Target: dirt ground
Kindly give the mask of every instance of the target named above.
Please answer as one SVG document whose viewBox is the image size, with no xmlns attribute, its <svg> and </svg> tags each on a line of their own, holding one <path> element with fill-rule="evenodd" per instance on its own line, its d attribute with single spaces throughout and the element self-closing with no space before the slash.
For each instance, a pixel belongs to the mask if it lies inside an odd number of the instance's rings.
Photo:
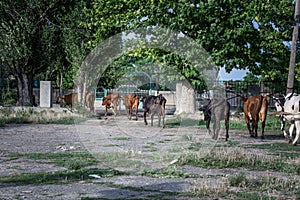
<svg viewBox="0 0 300 200">
<path fill-rule="evenodd" d="M 171 166 L 178 158 L 178 154 L 187 151 L 192 142 L 202 142 L 205 149 L 202 154 L 208 153 L 210 148 L 214 147 L 217 142 L 211 140 L 205 129 L 189 128 L 183 125 L 172 128 L 165 128 L 146 126 L 141 118 L 137 121 L 129 121 L 125 116 L 116 118 L 109 116 L 108 119 L 92 119 L 85 122 L 68 125 L 46 124 L 11 124 L 0 128 L 0 158 L 1 162 L 0 169 L 0 176 L 5 176 L 12 174 L 59 171 L 65 169 L 45 161 L 23 158 L 11 159 L 10 153 L 41 153 L 68 152 L 78 152 L 87 151 L 98 157 L 100 152 L 98 168 L 112 168 L 120 170 L 133 172 L 148 168 L 159 168 Z M 177 166 L 177 170 L 182 170 L 199 175 L 203 178 L 158 178 L 136 175 L 115 176 L 111 178 L 98 177 L 89 182 L 79 181 L 75 183 L 59 185 L 51 184 L 32 185 L 0 184 L 0 199 L 80 199 L 84 198 L 99 199 L 195 199 L 191 197 L 181 197 L 173 194 L 177 192 L 182 193 L 192 191 L 203 184 L 213 187 L 221 187 L 228 175 L 241 173 L 236 169 L 206 169 L 188 166 Z M 231 130 L 230 135 L 231 142 L 237 141 L 242 145 L 248 143 L 262 143 L 261 139 L 250 139 L 246 132 Z M 270 139 L 266 138 L 263 142 L 285 142 L 280 138 Z M 246 171 L 247 176 L 260 176 L 258 172 Z M 123 153 L 124 157 L 113 157 L 114 153 Z M 224 142 L 223 135 L 218 142 Z M 210 199 L 221 199 L 216 196 Z M 166 154 L 167 150 L 173 154 Z M 257 150 L 257 153 L 264 153 Z"/>
</svg>

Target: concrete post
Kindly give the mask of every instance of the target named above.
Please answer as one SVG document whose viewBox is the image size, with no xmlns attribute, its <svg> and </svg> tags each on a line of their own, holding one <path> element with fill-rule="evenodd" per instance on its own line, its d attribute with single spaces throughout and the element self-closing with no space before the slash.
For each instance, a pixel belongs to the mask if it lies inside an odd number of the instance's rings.
<svg viewBox="0 0 300 200">
<path fill-rule="evenodd" d="M 52 92 L 51 81 L 40 81 L 40 107 L 43 107 L 48 108 L 52 107 Z"/>
</svg>

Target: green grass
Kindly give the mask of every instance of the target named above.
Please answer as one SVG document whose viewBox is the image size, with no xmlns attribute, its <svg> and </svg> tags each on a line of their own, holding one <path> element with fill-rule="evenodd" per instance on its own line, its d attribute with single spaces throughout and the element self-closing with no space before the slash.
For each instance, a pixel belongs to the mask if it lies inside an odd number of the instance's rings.
<svg viewBox="0 0 300 200">
<path fill-rule="evenodd" d="M 174 119 L 167 120 L 165 124 L 166 126 L 166 128 L 170 128 L 185 127 L 203 128 L 205 128 L 205 121 L 201 120 L 192 119 L 186 118 L 182 118 L 178 117 Z"/>
<path fill-rule="evenodd" d="M 279 177 L 271 176 L 267 175 L 261 176 L 257 178 L 247 178 L 245 174 L 246 173 L 240 173 L 235 175 L 231 175 L 228 177 L 229 185 L 232 187 L 238 187 L 240 191 L 244 190 L 251 189 L 251 191 L 256 191 L 259 193 L 268 193 L 268 191 L 280 191 L 286 194 L 291 194 L 289 195 L 296 194 L 298 198 L 300 196 L 296 193 L 300 191 L 298 187 L 300 181 L 296 179 L 283 179 Z M 243 193 L 237 193 L 238 196 L 242 194 Z"/>
<path fill-rule="evenodd" d="M 265 128 L 265 131 L 273 131 L 280 132 L 280 127 L 281 125 L 280 120 L 278 117 L 274 116 L 267 116 Z M 230 129 L 244 130 L 248 130 L 244 118 L 234 119 L 231 118 L 230 121 L 229 125 Z M 259 122 L 258 127 L 258 131 L 261 132 L 261 122 Z M 222 127 L 224 128 L 224 122 L 220 122 L 222 123 Z"/>
<path fill-rule="evenodd" d="M 118 140 L 123 141 L 127 141 L 133 139 L 129 137 L 115 137 L 111 139 L 113 140 L 117 140 L 118 142 Z"/>
<path fill-rule="evenodd" d="M 145 169 L 140 172 L 137 173 L 138 175 L 145 176 L 153 177 L 158 178 L 194 178 L 197 176 L 195 175 L 185 171 L 179 170 L 178 171 L 176 167 L 166 167 L 168 168 L 152 169 Z"/>
<path fill-rule="evenodd" d="M 300 174 L 300 166 L 298 162 L 294 161 L 289 158 L 283 158 L 279 156 L 265 155 L 259 155 L 248 152 L 247 150 L 239 147 L 233 148 L 233 149 L 221 147 L 222 148 L 216 148 L 209 153 L 205 154 L 197 153 L 188 153 L 181 156 L 178 163 L 180 165 L 190 165 L 205 168 L 212 169 L 235 168 L 240 168 L 252 170 L 257 170 L 262 171 L 269 170 L 288 173 L 293 173 Z M 191 145 L 190 149 L 195 151 L 199 150 L 197 146 Z"/>
<path fill-rule="evenodd" d="M 98 162 L 91 154 L 84 152 L 75 152 L 69 153 L 71 152 L 66 152 L 64 153 L 39 153 L 19 154 L 14 154 L 16 153 L 9 155 L 13 158 L 16 158 L 25 157 L 36 160 L 47 160 L 47 162 L 50 162 L 58 166 L 64 167 L 70 170 L 76 170 L 81 169 L 85 167 L 94 165 L 98 163 Z"/>
<path fill-rule="evenodd" d="M 96 174 L 102 177 L 111 177 L 125 174 L 121 172 L 116 170 L 108 169 L 82 169 L 80 170 L 70 170 L 51 172 L 43 172 L 31 173 L 17 174 L 1 177 L 0 178 L 0 183 L 7 183 L 20 185 L 39 184 L 62 184 L 71 183 L 75 181 L 87 181 L 92 179 L 94 179 L 88 176 L 91 174 Z"/>
</svg>

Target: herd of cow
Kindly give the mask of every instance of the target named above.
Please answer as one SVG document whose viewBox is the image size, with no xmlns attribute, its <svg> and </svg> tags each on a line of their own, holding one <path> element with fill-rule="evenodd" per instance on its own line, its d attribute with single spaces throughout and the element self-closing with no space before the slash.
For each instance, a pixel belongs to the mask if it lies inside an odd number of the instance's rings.
<svg viewBox="0 0 300 200">
<path fill-rule="evenodd" d="M 274 102 L 276 109 L 275 115 L 280 117 L 281 121 L 281 130 L 286 138 L 294 145 L 296 145 L 300 135 L 300 95 L 295 93 L 290 93 L 289 95 L 277 97 L 273 96 Z M 241 95 L 241 98 L 244 103 L 244 109 L 243 107 L 245 121 L 250 135 L 252 137 L 257 137 L 258 124 L 260 120 L 262 125 L 261 129 L 262 133 L 261 134 L 262 139 L 264 139 L 264 132 L 266 120 L 268 109 L 268 103 L 267 96 L 259 95 L 254 96 L 250 96 L 247 98 Z M 209 100 L 207 104 L 203 108 L 204 118 L 206 122 L 206 127 L 211 134 L 211 131 L 209 125 L 211 120 L 215 122 L 213 129 L 213 138 L 218 138 L 220 130 L 220 121 L 225 119 L 226 136 L 225 140 L 227 141 L 228 138 L 230 110 L 230 104 L 225 98 L 221 99 L 215 99 Z M 289 136 L 285 130 L 285 123 L 287 122 L 291 125 L 289 129 Z M 296 129 L 296 135 L 293 141 L 292 137 L 294 126 Z"/>
<path fill-rule="evenodd" d="M 142 102 L 144 112 L 143 116 L 145 125 L 148 125 L 146 117 L 148 112 L 151 117 L 151 126 L 153 126 L 153 119 L 156 114 L 158 117 L 158 126 L 160 126 L 162 116 L 163 121 L 163 128 L 165 125 L 165 111 L 166 99 L 161 94 L 157 96 L 153 95 L 141 98 L 135 93 L 123 95 L 116 93 L 108 95 L 102 99 L 102 104 L 105 108 L 105 118 L 107 115 L 109 109 L 111 108 L 116 117 L 118 109 L 120 112 L 121 100 L 122 100 L 125 107 L 127 116 L 131 121 L 133 109 L 135 110 L 136 120 L 138 120 L 138 107 L 140 102 Z M 276 115 L 280 117 L 281 121 L 281 130 L 286 138 L 294 145 L 296 145 L 300 135 L 300 95 L 293 93 L 287 94 L 289 95 L 278 97 L 273 97 L 276 109 Z M 264 138 L 264 132 L 268 108 L 268 100 L 266 96 L 260 95 L 250 96 L 247 98 L 241 95 L 241 98 L 244 103 L 244 116 L 250 136 L 253 137 L 257 137 L 258 124 L 260 120 L 262 125 L 261 130 L 262 130 L 261 137 Z M 213 132 L 212 137 L 217 140 L 221 128 L 220 121 L 225 120 L 226 137 L 225 140 L 227 141 L 229 137 L 229 132 L 230 105 L 226 98 L 221 98 L 219 99 L 209 99 L 202 109 L 204 114 L 204 119 L 206 122 L 206 127 L 211 135 L 210 122 L 213 121 Z M 57 103 L 62 101 L 64 105 L 72 106 L 73 104 L 78 103 L 78 95 L 75 93 L 71 93 L 57 98 Z M 94 105 L 95 97 L 93 93 L 87 93 L 85 97 L 85 106 L 90 109 L 90 111 L 94 112 Z M 289 129 L 289 136 L 285 130 L 285 124 L 287 122 L 291 125 Z M 296 137 L 292 140 L 293 129 L 296 128 Z"/>
<path fill-rule="evenodd" d="M 136 120 L 138 120 L 138 109 L 140 101 L 143 103 L 144 115 L 144 122 L 147 126 L 147 113 L 149 113 L 151 117 L 151 126 L 153 126 L 153 120 L 155 115 L 157 115 L 159 120 L 157 125 L 160 126 L 162 116 L 163 120 L 163 128 L 165 125 L 165 111 L 166 99 L 161 94 L 157 96 L 152 95 L 141 98 L 135 93 L 122 95 L 118 93 L 113 93 L 108 95 L 102 99 L 102 104 L 105 108 L 104 116 L 106 117 L 109 109 L 111 108 L 115 117 L 117 115 L 117 111 L 120 111 L 121 101 L 122 100 L 125 107 L 127 117 L 131 120 L 132 118 L 132 113 L 135 109 Z M 71 93 L 57 98 L 56 104 L 62 102 L 64 105 L 71 106 L 74 104 L 78 103 L 78 93 Z M 94 94 L 89 92 L 85 97 L 85 106 L 90 109 L 91 112 L 94 112 L 94 104 L 95 98 Z"/>
</svg>

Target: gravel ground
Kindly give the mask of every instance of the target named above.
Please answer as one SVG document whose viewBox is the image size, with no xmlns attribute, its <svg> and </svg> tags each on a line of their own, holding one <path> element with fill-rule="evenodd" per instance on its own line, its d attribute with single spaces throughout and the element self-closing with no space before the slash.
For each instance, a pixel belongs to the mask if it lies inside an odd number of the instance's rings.
<svg viewBox="0 0 300 200">
<path fill-rule="evenodd" d="M 0 169 L 0 176 L 5 176 L 11 174 L 58 171 L 66 168 L 56 166 L 46 161 L 34 160 L 26 158 L 22 158 L 12 159 L 9 155 L 12 153 L 43 153 L 88 151 L 95 155 L 100 152 L 104 153 L 121 152 L 127 155 L 130 151 L 130 157 L 123 157 L 124 160 L 132 159 L 140 161 L 140 164 L 130 165 L 121 162 L 114 163 L 112 157 L 107 160 L 102 160 L 97 167 L 101 168 L 110 167 L 121 170 L 128 171 L 137 171 L 146 168 L 157 168 L 169 166 L 172 161 L 176 162 L 176 153 L 186 151 L 191 142 L 197 142 L 201 141 L 208 149 L 216 144 L 210 140 L 205 130 L 182 127 L 161 129 L 157 127 L 144 127 L 142 119 L 135 121 L 128 121 L 125 117 L 109 118 L 107 119 L 94 119 L 83 123 L 71 125 L 61 125 L 51 124 L 47 125 L 35 124 L 10 124 L 5 127 L 0 128 L 0 158 L 1 162 Z M 187 199 L 187 197 L 174 196 L 175 192 L 186 192 L 194 190 L 201 184 L 211 185 L 213 187 L 221 187 L 224 183 L 224 179 L 229 175 L 241 172 L 238 170 L 230 170 L 204 169 L 187 166 L 177 168 L 183 170 L 208 178 L 153 178 L 144 176 L 132 175 L 127 175 L 117 176 L 110 178 L 96 178 L 90 182 L 79 181 L 72 184 L 54 185 L 55 184 L 34 185 L 0 184 L 0 199 L 79 199 L 86 198 L 113 199 L 161 199 L 161 197 L 168 199 Z M 232 141 L 238 140 L 243 143 L 260 143 L 259 139 L 249 139 L 248 135 L 242 136 L 246 133 L 236 133 L 233 131 L 230 135 Z M 174 150 L 173 157 L 164 157 L 164 152 Z M 248 174 L 252 176 L 260 176 L 255 172 L 248 171 Z M 151 159 L 152 154 L 162 157 L 159 159 Z M 151 152 L 146 146 L 150 146 L 156 150 Z M 188 138 L 192 136 L 192 140 Z M 223 136 L 220 140 L 224 140 Z"/>
</svg>

